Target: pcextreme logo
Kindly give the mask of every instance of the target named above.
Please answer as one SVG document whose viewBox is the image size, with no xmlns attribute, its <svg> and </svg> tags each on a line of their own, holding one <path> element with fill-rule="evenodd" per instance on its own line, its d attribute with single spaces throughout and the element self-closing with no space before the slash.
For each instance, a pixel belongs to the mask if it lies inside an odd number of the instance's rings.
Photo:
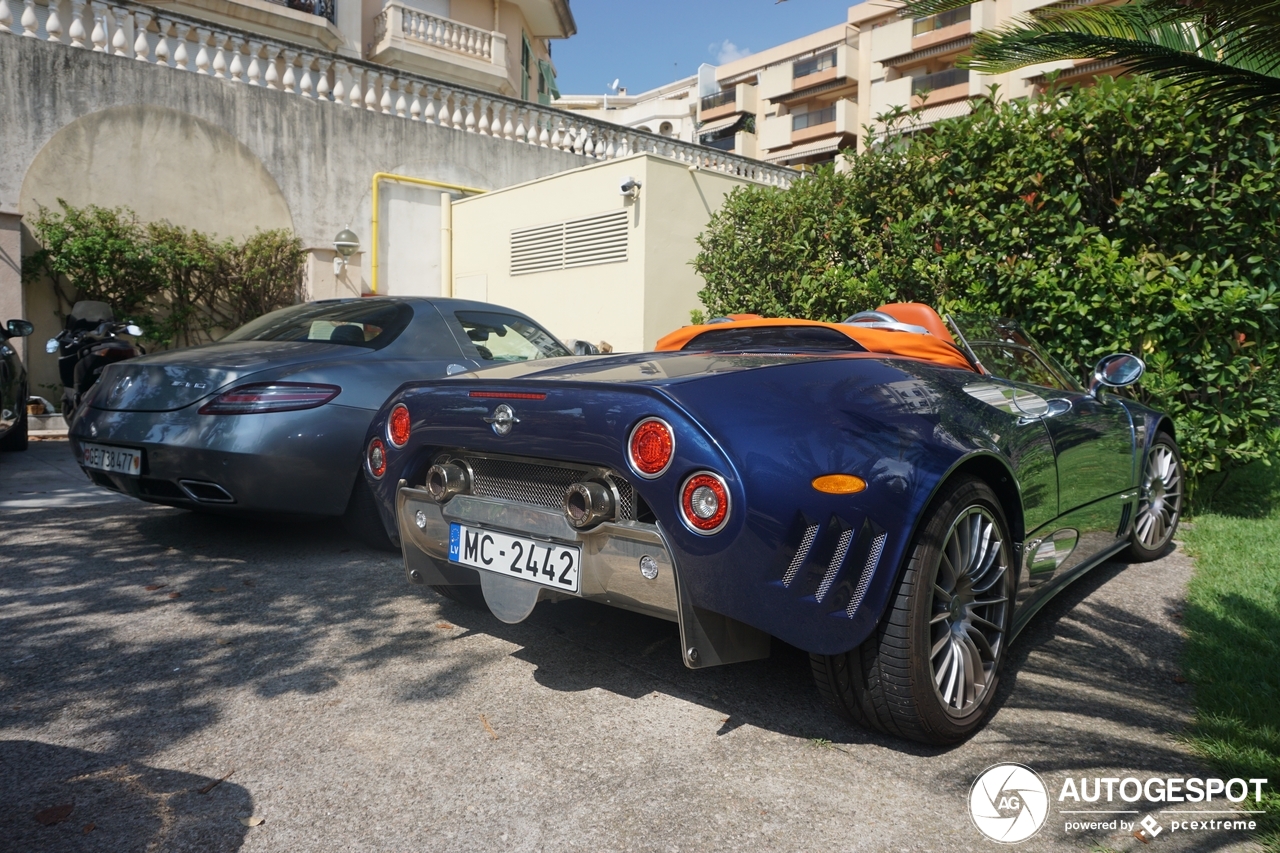
<svg viewBox="0 0 1280 853">
<path fill-rule="evenodd" d="M 1269 780 L 1257 778 L 1245 779 L 1196 778 L 1155 776 L 1142 779 L 1134 777 L 1065 778 L 1058 789 L 1057 805 L 1065 834 L 1129 834 L 1148 844 L 1167 829 L 1172 834 L 1191 832 L 1247 832 L 1256 830 L 1262 797 Z M 1045 780 L 1028 766 L 1004 762 L 988 768 L 975 779 L 969 795 L 969 813 L 974 826 L 991 841 L 1014 845 L 1032 838 L 1048 823 L 1052 802 Z"/>
</svg>

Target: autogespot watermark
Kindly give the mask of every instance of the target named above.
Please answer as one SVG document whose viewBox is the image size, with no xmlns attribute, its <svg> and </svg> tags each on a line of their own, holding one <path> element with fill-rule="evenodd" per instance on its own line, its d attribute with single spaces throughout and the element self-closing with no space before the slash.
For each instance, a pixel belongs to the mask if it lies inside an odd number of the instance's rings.
<svg viewBox="0 0 1280 853">
<path fill-rule="evenodd" d="M 1130 835 L 1147 844 L 1163 833 L 1210 832 L 1250 832 L 1256 830 L 1261 801 L 1269 779 L 1174 777 L 1068 777 L 1052 788 L 1031 768 L 1016 763 L 994 764 L 975 779 L 969 795 L 969 812 L 974 825 L 988 840 L 1014 845 L 1032 838 L 1049 822 L 1055 805 L 1065 834 Z M 1050 792 L 1056 790 L 1056 804 Z"/>
</svg>

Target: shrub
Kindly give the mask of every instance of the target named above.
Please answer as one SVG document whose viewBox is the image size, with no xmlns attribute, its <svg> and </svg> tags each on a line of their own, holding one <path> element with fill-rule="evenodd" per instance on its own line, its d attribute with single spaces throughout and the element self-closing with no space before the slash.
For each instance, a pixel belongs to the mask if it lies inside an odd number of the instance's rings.
<svg viewBox="0 0 1280 853">
<path fill-rule="evenodd" d="M 53 283 L 62 315 L 79 299 L 103 301 L 110 304 L 117 317 L 139 323 L 149 343 L 159 347 L 191 345 L 206 342 L 267 312 L 303 300 L 303 262 L 306 255 L 298 238 L 285 230 L 260 231 L 242 241 L 223 240 L 167 223 L 141 223 L 128 208 L 107 209 L 95 206 L 77 208 L 60 201 L 61 213 L 42 208 L 29 224 L 41 248 L 24 262 L 23 275 L 28 281 L 49 277 Z"/>
<path fill-rule="evenodd" d="M 891 300 L 920 300 L 945 310 L 1006 315 L 1020 321 L 1061 361 L 1084 378 L 1098 357 L 1117 350 L 1141 354 L 1150 368 L 1134 395 L 1173 414 L 1192 476 L 1271 457 L 1280 443 L 1275 410 L 1280 395 L 1276 366 L 1280 351 L 1280 148 L 1278 119 L 1218 111 L 1144 78 L 1130 78 L 1025 101 L 977 100 L 971 115 L 939 123 L 931 133 L 875 139 L 867 152 L 848 161 L 845 171 L 824 168 L 787 189 L 745 188 L 733 192 L 705 230 L 694 266 L 707 282 L 701 297 L 709 313 L 750 312 L 834 320 Z"/>
</svg>

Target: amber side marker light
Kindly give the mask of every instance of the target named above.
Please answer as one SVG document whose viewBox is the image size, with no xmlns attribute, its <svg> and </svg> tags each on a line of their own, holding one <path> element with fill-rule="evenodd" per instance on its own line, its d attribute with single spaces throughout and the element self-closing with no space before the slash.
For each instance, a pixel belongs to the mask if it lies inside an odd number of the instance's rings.
<svg viewBox="0 0 1280 853">
<path fill-rule="evenodd" d="M 864 491 L 868 484 L 862 479 L 853 475 L 834 474 L 816 477 L 811 484 L 814 489 L 821 492 L 831 494 L 854 494 Z"/>
</svg>

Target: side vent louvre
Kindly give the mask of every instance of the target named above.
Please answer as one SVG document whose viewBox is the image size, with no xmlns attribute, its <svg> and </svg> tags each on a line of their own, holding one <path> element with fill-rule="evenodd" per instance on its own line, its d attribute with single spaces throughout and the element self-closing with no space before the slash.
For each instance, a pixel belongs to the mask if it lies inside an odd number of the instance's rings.
<svg viewBox="0 0 1280 853">
<path fill-rule="evenodd" d="M 597 265 L 625 262 L 627 258 L 629 231 L 629 214 L 625 209 L 555 224 L 512 230 L 510 237 L 510 274 L 514 276 Z"/>
<path fill-rule="evenodd" d="M 845 611 L 850 618 L 854 616 L 864 597 L 877 567 L 885 546 L 887 534 L 881 530 L 871 541 L 861 576 L 853 592 Z"/>
<path fill-rule="evenodd" d="M 840 534 L 835 550 L 832 555 L 826 572 L 815 594 L 816 601 L 822 602 L 825 598 L 843 565 L 853 539 L 853 529 L 846 529 Z"/>
<path fill-rule="evenodd" d="M 813 524 L 806 527 L 800 543 L 788 566 L 783 578 L 783 585 L 789 588 L 794 581 L 799 570 L 809 556 L 813 549 L 819 530 L 819 525 Z"/>
</svg>

